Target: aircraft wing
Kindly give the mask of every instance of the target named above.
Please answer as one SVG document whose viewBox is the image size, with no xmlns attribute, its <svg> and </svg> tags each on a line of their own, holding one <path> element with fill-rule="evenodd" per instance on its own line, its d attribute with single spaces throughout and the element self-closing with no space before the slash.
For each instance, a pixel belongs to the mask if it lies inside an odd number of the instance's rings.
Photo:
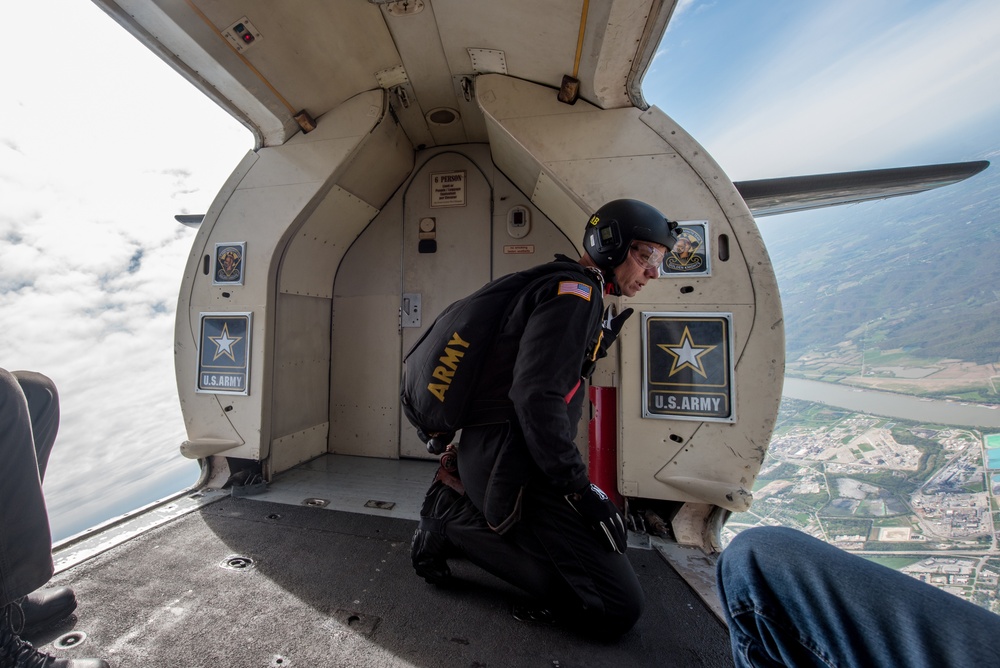
<svg viewBox="0 0 1000 668">
<path fill-rule="evenodd" d="M 203 222 L 204 214 L 178 214 L 174 216 L 176 221 L 189 227 L 196 228 Z"/>
<path fill-rule="evenodd" d="M 986 169 L 989 165 L 988 161 L 967 162 L 861 171 L 742 181 L 734 184 L 744 199 L 753 215 L 759 217 L 913 194 L 960 182 Z"/>
</svg>

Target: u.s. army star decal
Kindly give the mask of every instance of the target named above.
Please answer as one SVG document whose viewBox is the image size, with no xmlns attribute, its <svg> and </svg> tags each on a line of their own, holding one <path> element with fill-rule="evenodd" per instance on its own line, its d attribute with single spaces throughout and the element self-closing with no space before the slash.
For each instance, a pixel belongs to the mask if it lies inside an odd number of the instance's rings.
<svg viewBox="0 0 1000 668">
<path fill-rule="evenodd" d="M 217 347 L 213 360 L 217 359 L 222 355 L 226 355 L 235 362 L 235 358 L 232 346 L 244 337 L 231 337 L 228 331 L 228 323 L 224 323 L 221 335 L 216 337 L 211 336 L 207 337 L 214 342 Z"/>
<path fill-rule="evenodd" d="M 685 326 L 681 339 L 677 344 L 658 344 L 658 346 L 674 358 L 669 374 L 671 377 L 684 368 L 689 368 L 703 377 L 708 378 L 700 358 L 718 346 L 714 345 L 700 346 L 694 344 L 688 327 Z"/>
</svg>

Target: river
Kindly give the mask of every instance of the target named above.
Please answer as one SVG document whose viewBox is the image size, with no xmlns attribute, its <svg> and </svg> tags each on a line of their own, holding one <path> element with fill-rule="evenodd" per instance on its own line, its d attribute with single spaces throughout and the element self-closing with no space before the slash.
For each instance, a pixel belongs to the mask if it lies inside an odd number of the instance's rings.
<svg viewBox="0 0 1000 668">
<path fill-rule="evenodd" d="M 868 413 L 922 423 L 932 423 L 973 427 L 981 429 L 1000 429 L 1000 408 L 990 408 L 971 403 L 966 404 L 955 402 L 923 399 L 916 397 L 796 378 L 785 377 L 783 395 L 787 397 L 831 405 L 863 413 Z"/>
</svg>

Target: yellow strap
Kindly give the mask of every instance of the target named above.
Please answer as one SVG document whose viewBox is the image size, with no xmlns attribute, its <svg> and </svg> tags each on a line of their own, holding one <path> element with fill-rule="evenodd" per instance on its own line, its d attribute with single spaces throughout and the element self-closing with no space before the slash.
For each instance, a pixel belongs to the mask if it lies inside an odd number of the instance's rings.
<svg viewBox="0 0 1000 668">
<path fill-rule="evenodd" d="M 590 356 L 589 361 L 596 361 L 600 346 L 603 339 L 603 335 L 604 331 L 603 326 L 598 337 L 597 342 Z"/>
</svg>

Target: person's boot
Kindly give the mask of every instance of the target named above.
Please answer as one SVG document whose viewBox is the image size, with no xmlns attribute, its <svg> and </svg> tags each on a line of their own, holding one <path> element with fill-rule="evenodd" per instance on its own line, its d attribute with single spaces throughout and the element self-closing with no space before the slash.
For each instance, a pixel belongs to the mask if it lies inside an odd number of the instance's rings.
<svg viewBox="0 0 1000 668">
<path fill-rule="evenodd" d="M 106 661 L 99 659 L 67 659 L 57 658 L 36 649 L 29 643 L 20 638 L 13 625 L 14 617 L 20 617 L 19 607 L 13 603 L 0 610 L 0 668 L 111 668 Z"/>
<path fill-rule="evenodd" d="M 448 557 L 457 555 L 458 551 L 444 533 L 444 523 L 450 509 L 461 497 L 455 490 L 436 478 L 425 496 L 420 515 L 420 521 L 411 542 L 411 561 L 417 574 L 430 584 L 439 585 L 447 583 L 451 577 L 451 571 L 446 561 Z"/>
<path fill-rule="evenodd" d="M 23 628 L 19 635 L 32 635 L 35 631 L 43 630 L 72 614 L 76 608 L 77 604 L 73 590 L 67 586 L 48 589 L 39 589 L 18 601 L 23 619 Z"/>
<path fill-rule="evenodd" d="M 558 618 L 555 610 L 551 607 L 543 604 L 537 601 L 526 601 L 512 604 L 512 616 L 519 621 L 540 625 L 553 626 L 557 624 Z"/>
</svg>

